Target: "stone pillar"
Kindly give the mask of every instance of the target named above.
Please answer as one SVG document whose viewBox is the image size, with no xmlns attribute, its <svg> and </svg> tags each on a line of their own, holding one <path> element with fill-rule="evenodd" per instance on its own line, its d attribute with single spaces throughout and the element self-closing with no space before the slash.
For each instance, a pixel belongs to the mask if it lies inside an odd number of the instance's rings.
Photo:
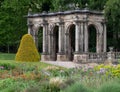
<svg viewBox="0 0 120 92">
<path fill-rule="evenodd" d="M 48 53 L 48 33 L 47 35 L 48 28 L 48 24 L 44 24 L 43 27 L 43 53 L 46 54 Z"/>
<path fill-rule="evenodd" d="M 101 53 L 103 50 L 102 51 L 103 47 L 103 40 L 102 42 L 103 36 L 103 32 L 104 31 L 100 32 L 99 43 L 99 52 Z"/>
<path fill-rule="evenodd" d="M 64 28 L 64 24 L 63 23 L 59 23 L 59 53 L 63 54 L 61 53 L 63 53 L 64 45 L 63 40 L 64 42 L 64 35 L 63 37 L 64 33 L 63 35 Z"/>
<path fill-rule="evenodd" d="M 106 24 L 104 22 L 103 26 L 104 30 L 102 31 L 104 31 L 103 36 L 104 34 L 104 50 L 102 51 L 106 52 L 107 50 L 106 51 L 107 45 L 107 35 L 106 28 Z"/>
<path fill-rule="evenodd" d="M 33 34 L 33 30 L 32 29 L 33 25 L 32 22 L 28 21 L 28 25 L 27 23 L 28 29 L 28 34 L 34 35 Z"/>
<path fill-rule="evenodd" d="M 99 32 L 97 30 L 96 34 L 97 38 L 96 39 L 96 51 L 98 54 L 99 50 Z"/>
<path fill-rule="evenodd" d="M 54 36 L 55 36 L 53 32 L 53 29 L 50 34 L 50 50 L 51 48 L 50 52 L 51 50 L 50 55 L 50 60 L 54 61 L 56 56 L 55 54 L 56 54 L 54 50 L 55 47 L 54 46 L 55 42 L 54 44 Z"/>
<path fill-rule="evenodd" d="M 107 64 L 111 64 L 116 62 L 115 59 L 115 53 L 113 51 L 113 47 L 109 47 L 110 50 L 107 54 L 107 60 L 103 63 Z"/>
<path fill-rule="evenodd" d="M 38 30 L 33 30 L 33 38 L 36 46 L 38 49 Z"/>
<path fill-rule="evenodd" d="M 102 51 L 102 42 L 103 34 L 102 36 L 103 33 L 99 31 L 101 30 L 98 30 L 97 35 L 97 53 L 101 53 Z"/>
<path fill-rule="evenodd" d="M 69 33 L 65 32 L 65 45 L 64 43 L 65 50 L 66 60 L 69 60 L 69 51 L 68 53 L 69 47 Z"/>
<path fill-rule="evenodd" d="M 79 53 L 80 51 L 80 26 L 78 22 L 76 22 L 75 25 L 76 26 L 75 29 L 75 53 Z"/>
<path fill-rule="evenodd" d="M 65 34 L 64 32 L 65 32 L 64 28 L 64 24 L 65 23 L 61 22 L 59 24 L 59 51 L 57 55 L 57 61 L 66 61 L 66 57 L 64 49 L 64 47 L 65 41 L 64 43 L 65 39 L 64 40 L 65 36 L 64 38 Z"/>
<path fill-rule="evenodd" d="M 48 36 L 49 40 L 49 45 L 48 48 L 49 46 L 49 51 L 50 59 L 48 60 L 53 60 L 53 34 L 50 30 L 49 33 L 49 38 Z"/>
<path fill-rule="evenodd" d="M 49 47 L 48 40 L 48 25 L 49 24 L 45 23 L 43 25 L 43 52 L 41 56 L 41 61 L 49 61 L 50 59 L 50 57 L 48 49 L 49 48 L 48 45 Z"/>
<path fill-rule="evenodd" d="M 88 52 L 88 30 L 87 25 L 87 21 L 85 21 L 84 26 L 84 51 L 87 52 Z"/>
<path fill-rule="evenodd" d="M 49 29 L 48 38 L 48 51 L 50 55 L 52 50 L 51 47 L 52 47 L 51 44 L 52 41 L 51 40 L 52 36 L 51 38 L 52 35 L 50 30 Z"/>
<path fill-rule="evenodd" d="M 80 34 L 81 32 L 80 37 L 80 52 L 83 52 L 83 48 L 84 50 L 83 45 L 84 45 L 83 42 L 83 36 L 84 38 L 83 34 L 84 36 L 83 29 L 83 23 L 81 21 L 81 28 L 80 32 L 81 30 Z"/>
</svg>

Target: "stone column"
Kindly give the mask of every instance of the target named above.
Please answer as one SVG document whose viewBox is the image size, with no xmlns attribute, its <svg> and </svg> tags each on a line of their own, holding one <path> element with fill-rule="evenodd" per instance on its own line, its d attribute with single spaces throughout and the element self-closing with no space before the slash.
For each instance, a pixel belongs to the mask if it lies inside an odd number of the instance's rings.
<svg viewBox="0 0 120 92">
<path fill-rule="evenodd" d="M 36 46 L 38 49 L 38 30 L 33 30 L 33 38 Z"/>
<path fill-rule="evenodd" d="M 64 39 L 64 35 L 63 37 L 64 33 L 63 35 L 64 28 L 64 24 L 63 23 L 59 23 L 59 55 L 61 53 L 62 55 L 64 47 L 64 41 L 63 43 Z"/>
<path fill-rule="evenodd" d="M 47 35 L 48 28 L 48 24 L 47 23 L 43 25 L 43 52 L 44 54 L 48 53 L 48 33 Z"/>
<path fill-rule="evenodd" d="M 87 25 L 87 21 L 85 21 L 84 26 L 84 51 L 87 52 L 88 52 L 88 30 Z"/>
<path fill-rule="evenodd" d="M 53 49 L 53 34 L 50 30 L 49 33 L 49 38 L 48 36 L 49 40 L 49 47 L 48 45 L 49 49 L 50 60 L 53 60 L 53 53 L 52 55 Z"/>
<path fill-rule="evenodd" d="M 75 53 L 79 53 L 80 51 L 80 26 L 78 22 L 76 22 L 75 25 L 76 26 L 75 29 Z"/>
<path fill-rule="evenodd" d="M 83 23 L 81 21 L 81 28 L 80 32 L 81 30 L 80 34 L 81 32 L 80 37 L 80 52 L 83 52 L 83 44 L 84 46 L 83 41 L 83 36 L 84 38 L 83 34 L 84 36 L 83 29 Z"/>
<path fill-rule="evenodd" d="M 48 41 L 49 43 L 48 38 L 49 38 L 48 35 L 48 25 L 49 24 L 45 23 L 43 25 L 43 52 L 41 56 L 41 60 L 44 61 L 49 61 L 50 59 L 50 57 L 48 49 L 49 47 L 48 48 L 49 44 Z"/>
<path fill-rule="evenodd" d="M 102 39 L 103 35 L 102 37 L 102 32 L 100 32 L 100 29 L 97 33 L 97 53 L 98 53 L 102 52 Z"/>
<path fill-rule="evenodd" d="M 107 39 L 106 41 L 107 37 L 106 26 L 105 22 L 103 25 L 104 31 L 103 36 L 104 34 L 104 52 L 108 51 L 106 50 L 107 46 Z"/>
<path fill-rule="evenodd" d="M 34 35 L 33 34 L 33 30 L 32 29 L 33 25 L 28 19 L 28 25 L 27 23 L 28 29 L 28 34 Z"/>
<path fill-rule="evenodd" d="M 96 48 L 96 52 L 99 53 L 99 31 L 97 31 L 96 33 L 97 39 L 96 43 L 97 42 Z"/>
<path fill-rule="evenodd" d="M 103 47 L 103 40 L 102 42 L 103 36 L 103 32 L 104 31 L 100 32 L 99 45 L 99 50 L 101 51 L 99 51 L 101 54 Z"/>
<path fill-rule="evenodd" d="M 51 38 L 51 31 L 49 29 L 48 38 L 48 43 L 49 41 L 48 47 L 48 51 L 50 55 L 51 53 L 51 41 L 52 43 Z"/>
<path fill-rule="evenodd" d="M 69 48 L 68 50 L 69 46 L 69 33 L 65 32 L 65 45 L 64 43 L 65 50 L 66 60 L 69 60 L 69 54 L 68 56 L 69 53 L 68 52 Z"/>
<path fill-rule="evenodd" d="M 59 51 L 57 55 L 57 61 L 66 61 L 66 55 L 64 50 L 65 40 L 64 38 L 66 37 L 64 37 L 65 35 L 64 31 L 65 33 L 64 24 L 65 23 L 61 22 L 59 24 Z"/>
</svg>

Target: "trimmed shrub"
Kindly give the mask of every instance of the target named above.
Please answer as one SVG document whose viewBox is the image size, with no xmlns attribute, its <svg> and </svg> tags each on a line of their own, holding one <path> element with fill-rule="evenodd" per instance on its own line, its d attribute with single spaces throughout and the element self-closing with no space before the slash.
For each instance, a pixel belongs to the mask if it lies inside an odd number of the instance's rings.
<svg viewBox="0 0 120 92">
<path fill-rule="evenodd" d="M 29 34 L 25 34 L 22 38 L 22 39 L 20 43 L 20 47 L 19 45 L 18 51 L 15 58 L 16 61 L 25 61 L 32 62 L 39 61 L 40 60 L 40 56 L 38 52 L 33 39 L 31 35 Z"/>
</svg>

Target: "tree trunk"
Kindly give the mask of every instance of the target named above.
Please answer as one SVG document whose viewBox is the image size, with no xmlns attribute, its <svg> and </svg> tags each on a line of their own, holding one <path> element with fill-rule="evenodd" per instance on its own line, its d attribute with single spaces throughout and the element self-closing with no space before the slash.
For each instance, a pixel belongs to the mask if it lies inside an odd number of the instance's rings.
<svg viewBox="0 0 120 92">
<path fill-rule="evenodd" d="M 7 53 L 11 52 L 10 51 L 10 48 L 8 43 L 7 48 Z"/>
</svg>

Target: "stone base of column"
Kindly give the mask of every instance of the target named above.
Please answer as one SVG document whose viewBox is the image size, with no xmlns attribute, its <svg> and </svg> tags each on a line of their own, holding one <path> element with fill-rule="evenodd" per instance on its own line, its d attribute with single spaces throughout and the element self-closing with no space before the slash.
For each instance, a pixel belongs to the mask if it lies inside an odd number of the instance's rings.
<svg viewBox="0 0 120 92">
<path fill-rule="evenodd" d="M 58 53 L 57 56 L 57 61 L 68 61 L 68 60 L 65 54 Z"/>
<path fill-rule="evenodd" d="M 50 61 L 50 55 L 48 54 L 41 54 L 41 61 Z"/>
<path fill-rule="evenodd" d="M 74 54 L 74 58 L 73 62 L 78 63 L 88 63 L 88 55 L 84 53 L 85 54 Z"/>
</svg>

